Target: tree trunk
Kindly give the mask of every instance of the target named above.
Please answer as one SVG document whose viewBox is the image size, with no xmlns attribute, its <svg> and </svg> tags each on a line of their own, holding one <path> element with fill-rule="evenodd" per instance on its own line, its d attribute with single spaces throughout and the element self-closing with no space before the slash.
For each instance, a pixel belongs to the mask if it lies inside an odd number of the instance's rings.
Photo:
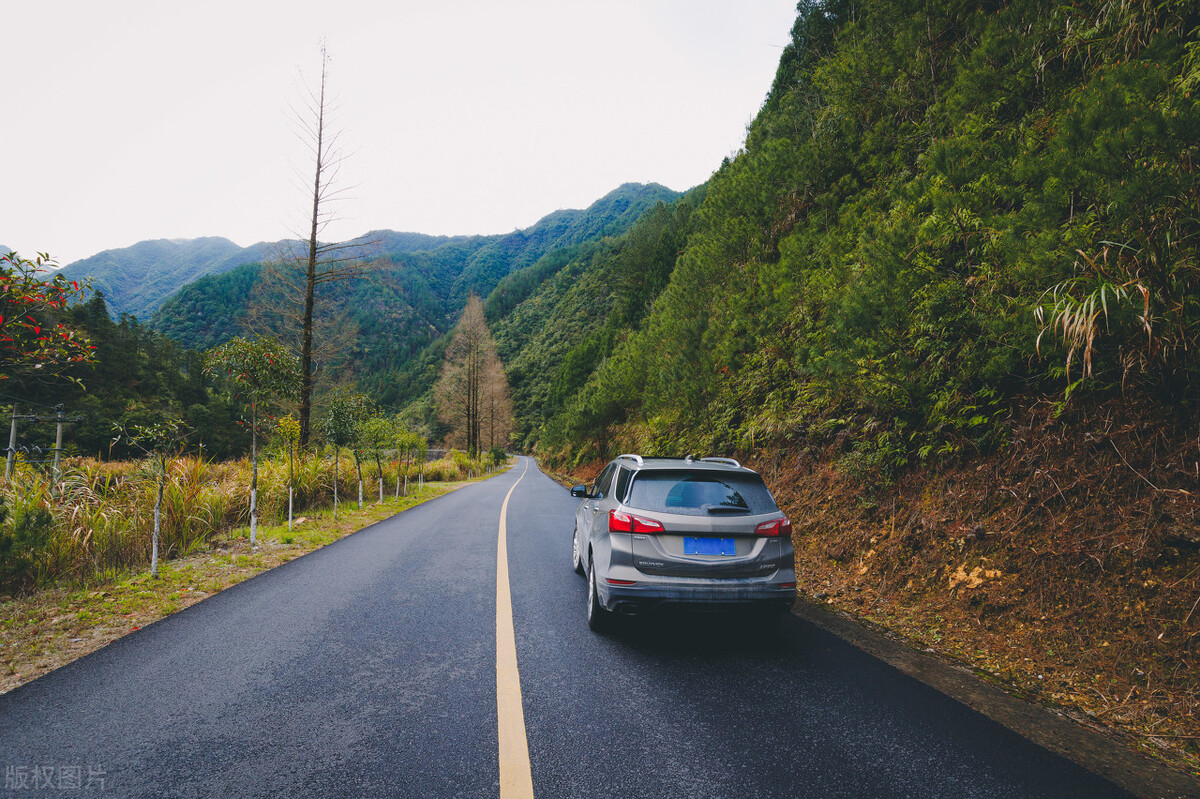
<svg viewBox="0 0 1200 799">
<path fill-rule="evenodd" d="M 323 139 L 325 78 L 324 49 L 323 57 L 317 125 L 316 163 L 312 203 L 312 211 L 305 284 L 305 303 L 302 325 L 301 372 L 301 388 L 299 413 L 300 435 L 300 447 L 307 447 L 309 440 L 313 380 L 312 367 L 313 327 L 313 313 L 315 293 L 321 190 L 323 167 Z"/>
<path fill-rule="evenodd" d="M 339 449 L 335 445 L 334 462 L 333 487 L 333 503 L 334 521 L 336 522 L 338 518 L 338 471 Z"/>
<path fill-rule="evenodd" d="M 160 473 L 158 481 L 157 494 L 154 510 L 154 521 L 152 537 L 152 549 L 151 576 L 156 579 L 159 575 L 158 565 L 159 549 L 159 541 L 161 525 L 161 509 L 166 475 L 165 456 L 160 456 Z"/>
<path fill-rule="evenodd" d="M 294 465 L 293 458 L 294 454 L 291 442 L 289 440 L 288 447 L 288 462 L 289 466 L 288 493 L 289 497 L 288 504 L 288 527 L 290 533 L 293 528 L 293 509 L 294 487 Z"/>
<path fill-rule="evenodd" d="M 257 424 L 256 403 L 251 403 L 252 449 L 252 479 L 250 497 L 250 542 L 252 546 L 256 546 L 257 519 L 257 493 L 258 479 L 257 456 Z"/>
<path fill-rule="evenodd" d="M 354 453 L 356 468 L 358 479 L 358 509 L 361 510 L 363 506 L 363 479 L 361 467 L 361 462 L 357 448 L 355 448 Z"/>
</svg>

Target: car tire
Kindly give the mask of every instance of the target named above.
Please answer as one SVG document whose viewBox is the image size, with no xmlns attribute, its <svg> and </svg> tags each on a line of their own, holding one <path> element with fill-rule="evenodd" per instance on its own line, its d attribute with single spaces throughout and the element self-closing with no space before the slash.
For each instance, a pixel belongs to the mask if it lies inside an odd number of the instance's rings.
<svg viewBox="0 0 1200 799">
<path fill-rule="evenodd" d="M 577 524 L 573 533 L 572 558 L 572 563 L 574 571 L 581 576 L 586 574 L 582 556 L 581 557 L 578 535 L 578 529 Z"/>
<path fill-rule="evenodd" d="M 611 628 L 612 614 L 602 606 L 598 594 L 594 567 L 589 558 L 587 573 L 587 621 L 589 629 L 596 633 L 606 632 Z"/>
</svg>

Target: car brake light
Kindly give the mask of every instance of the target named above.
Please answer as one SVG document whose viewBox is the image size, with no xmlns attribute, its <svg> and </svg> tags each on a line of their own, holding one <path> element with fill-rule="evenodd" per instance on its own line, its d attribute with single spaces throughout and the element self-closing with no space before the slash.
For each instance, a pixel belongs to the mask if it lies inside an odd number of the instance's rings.
<svg viewBox="0 0 1200 799">
<path fill-rule="evenodd" d="M 660 522 L 615 510 L 611 510 L 609 514 L 609 532 L 650 533 L 660 533 L 664 531 L 664 527 Z"/>
<path fill-rule="evenodd" d="M 790 538 L 792 534 L 792 526 L 790 520 L 786 517 L 761 523 L 755 528 L 755 534 L 760 536 L 779 537 L 786 537 Z"/>
</svg>

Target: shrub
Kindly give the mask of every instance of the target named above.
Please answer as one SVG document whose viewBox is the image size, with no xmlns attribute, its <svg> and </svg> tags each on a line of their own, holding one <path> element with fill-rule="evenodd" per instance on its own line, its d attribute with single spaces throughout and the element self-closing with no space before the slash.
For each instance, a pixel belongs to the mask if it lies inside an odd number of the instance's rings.
<svg viewBox="0 0 1200 799">
<path fill-rule="evenodd" d="M 10 509 L 0 495 L 0 585 L 17 588 L 36 583 L 44 576 L 45 554 L 49 546 L 53 519 L 48 509 L 40 503 L 23 504 L 18 502 Z"/>
</svg>

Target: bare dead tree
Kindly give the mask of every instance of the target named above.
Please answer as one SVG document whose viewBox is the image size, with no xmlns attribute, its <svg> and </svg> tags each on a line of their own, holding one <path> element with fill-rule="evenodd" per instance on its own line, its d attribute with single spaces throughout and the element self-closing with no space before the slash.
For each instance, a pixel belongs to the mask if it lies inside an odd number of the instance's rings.
<svg viewBox="0 0 1200 799">
<path fill-rule="evenodd" d="M 331 105 L 327 90 L 330 55 L 322 42 L 320 76 L 317 89 L 309 91 L 305 107 L 297 112 L 298 135 L 308 148 L 313 160 L 311 208 L 306 235 L 298 235 L 278 260 L 283 272 L 291 275 L 280 283 L 284 303 L 290 299 L 302 308 L 299 314 L 299 354 L 301 362 L 301 378 L 299 402 L 300 446 L 307 446 L 310 437 L 314 372 L 314 336 L 317 300 L 323 295 L 322 286 L 363 277 L 371 267 L 370 256 L 379 242 L 358 240 L 330 243 L 321 240 L 322 233 L 335 218 L 334 208 L 338 200 L 343 199 L 346 189 L 338 186 L 338 174 L 345 158 L 338 146 L 339 134 L 328 130 Z M 339 337 L 331 337 L 325 342 L 332 347 L 337 347 Z M 343 335 L 349 331 L 349 326 L 341 326 Z"/>
</svg>

